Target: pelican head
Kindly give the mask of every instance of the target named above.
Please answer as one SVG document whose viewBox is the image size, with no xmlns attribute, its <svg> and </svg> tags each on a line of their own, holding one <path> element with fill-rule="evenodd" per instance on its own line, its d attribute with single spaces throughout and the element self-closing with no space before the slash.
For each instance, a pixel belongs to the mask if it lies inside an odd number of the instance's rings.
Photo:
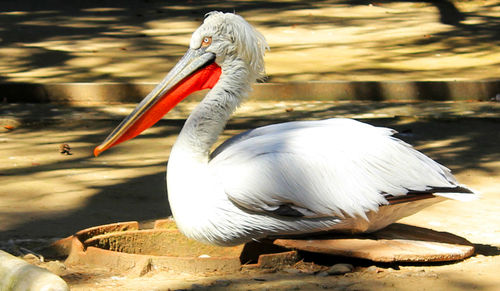
<svg viewBox="0 0 500 291">
<path fill-rule="evenodd" d="M 96 156 L 111 147 L 136 136 L 146 129 L 152 126 L 181 101 L 190 94 L 196 91 L 213 88 L 217 83 L 221 75 L 225 73 L 230 74 L 239 69 L 248 70 L 246 83 L 252 83 L 257 79 L 264 76 L 264 53 L 268 47 L 263 35 L 254 28 L 240 16 L 232 13 L 211 12 L 206 15 L 204 22 L 192 35 L 189 48 L 185 54 L 166 76 L 138 105 L 129 116 L 122 121 L 104 141 L 93 151 Z"/>
<path fill-rule="evenodd" d="M 215 62 L 221 66 L 226 62 L 233 62 L 235 58 L 243 61 L 249 69 L 252 76 L 257 78 L 263 77 L 265 73 L 264 66 L 264 55 L 265 51 L 268 47 L 264 36 L 240 16 L 232 13 L 225 13 L 213 11 L 207 14 L 203 24 L 193 33 L 190 44 L 190 49 L 195 50 L 206 47 L 205 52 L 212 53 L 216 56 Z"/>
</svg>

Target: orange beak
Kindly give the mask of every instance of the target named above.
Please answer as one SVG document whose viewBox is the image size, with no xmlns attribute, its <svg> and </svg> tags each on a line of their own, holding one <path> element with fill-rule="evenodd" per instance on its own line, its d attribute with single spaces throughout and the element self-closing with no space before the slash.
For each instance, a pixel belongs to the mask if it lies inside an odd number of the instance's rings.
<svg viewBox="0 0 500 291">
<path fill-rule="evenodd" d="M 97 156 L 104 151 L 120 143 L 133 138 L 146 129 L 152 126 L 188 95 L 196 91 L 213 88 L 219 79 L 221 73 L 221 69 L 215 62 L 215 55 L 201 48 L 196 50 L 190 49 L 187 52 L 167 75 L 138 105 L 129 116 L 124 119 L 101 144 L 94 149 L 94 155 Z"/>
</svg>

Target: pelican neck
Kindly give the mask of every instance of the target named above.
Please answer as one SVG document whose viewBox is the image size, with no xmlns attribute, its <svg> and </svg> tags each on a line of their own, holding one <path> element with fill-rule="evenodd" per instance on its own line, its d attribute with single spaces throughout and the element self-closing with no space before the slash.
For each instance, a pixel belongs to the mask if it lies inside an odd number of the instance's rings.
<svg viewBox="0 0 500 291">
<path fill-rule="evenodd" d="M 253 81 L 243 62 L 237 59 L 228 65 L 221 65 L 222 73 L 218 82 L 195 108 L 187 119 L 174 145 L 174 149 L 182 148 L 183 151 L 187 151 L 197 155 L 208 158 L 211 149 L 233 113 L 250 91 Z"/>
</svg>

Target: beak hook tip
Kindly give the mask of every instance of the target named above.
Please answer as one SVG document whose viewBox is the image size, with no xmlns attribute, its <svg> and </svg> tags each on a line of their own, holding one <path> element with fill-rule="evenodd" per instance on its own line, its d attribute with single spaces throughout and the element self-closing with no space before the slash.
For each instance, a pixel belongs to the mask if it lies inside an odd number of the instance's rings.
<svg viewBox="0 0 500 291">
<path fill-rule="evenodd" d="M 100 146 L 99 146 L 95 148 L 93 152 L 94 156 L 97 157 L 105 150 L 100 149 Z"/>
</svg>

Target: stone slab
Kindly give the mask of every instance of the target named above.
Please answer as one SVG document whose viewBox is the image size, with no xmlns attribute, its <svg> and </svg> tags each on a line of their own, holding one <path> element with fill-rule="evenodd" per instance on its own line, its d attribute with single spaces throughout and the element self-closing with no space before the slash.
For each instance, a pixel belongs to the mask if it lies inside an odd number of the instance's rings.
<svg viewBox="0 0 500 291">
<path fill-rule="evenodd" d="M 461 260 L 471 256 L 474 252 L 474 246 L 464 238 L 445 232 L 439 232 L 424 228 L 401 224 L 393 224 L 386 228 L 377 232 L 361 236 L 352 236 L 320 237 L 313 239 L 278 239 L 274 241 L 274 244 L 287 248 L 320 253 L 371 260 L 371 261 L 388 263 L 399 262 L 441 262 Z"/>
</svg>

